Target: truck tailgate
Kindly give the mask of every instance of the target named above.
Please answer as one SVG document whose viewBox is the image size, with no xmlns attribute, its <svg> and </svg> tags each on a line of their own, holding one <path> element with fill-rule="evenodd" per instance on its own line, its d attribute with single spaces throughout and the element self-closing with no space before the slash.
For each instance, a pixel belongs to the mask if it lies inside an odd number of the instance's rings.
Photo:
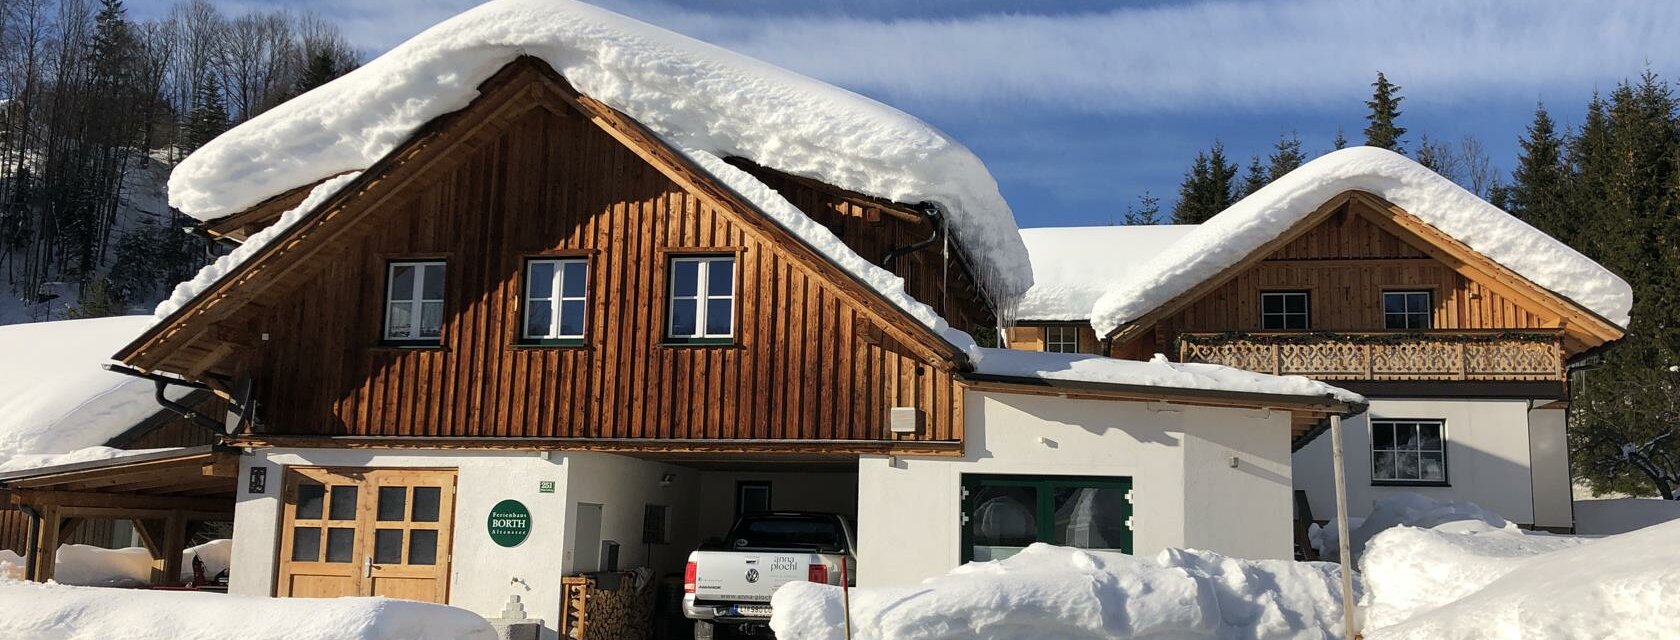
<svg viewBox="0 0 1680 640">
<path fill-rule="evenodd" d="M 808 580 L 809 565 L 823 562 L 817 554 L 788 552 L 717 551 L 696 553 L 696 600 L 726 602 L 769 602 L 775 590 L 788 582 Z"/>
</svg>

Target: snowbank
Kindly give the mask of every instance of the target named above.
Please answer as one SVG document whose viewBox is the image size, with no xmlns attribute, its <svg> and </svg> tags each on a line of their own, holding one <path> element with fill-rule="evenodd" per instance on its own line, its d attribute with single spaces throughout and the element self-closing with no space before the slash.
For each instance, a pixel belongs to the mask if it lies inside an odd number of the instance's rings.
<svg viewBox="0 0 1680 640">
<path fill-rule="evenodd" d="M 1016 320 L 1085 321 L 1090 318 L 1093 306 L 1106 290 L 1123 282 L 1134 269 L 1193 231 L 1196 225 L 1119 225 L 1105 226 L 1021 229 L 1021 235 L 1032 263 L 1033 283 L 1016 308 Z"/>
<path fill-rule="evenodd" d="M 1105 293 L 1092 309 L 1092 326 L 1102 336 L 1179 296 L 1197 284 L 1234 265 L 1336 195 L 1349 190 L 1361 190 L 1381 196 L 1439 230 L 1542 287 L 1570 299 L 1619 326 L 1627 326 L 1633 295 L 1628 283 L 1591 260 L 1403 155 L 1373 147 L 1357 147 L 1331 152 L 1300 167 L 1226 209 L 1135 270 L 1131 276 Z"/>
<path fill-rule="evenodd" d="M 109 460 L 126 457 L 177 450 L 179 448 L 163 448 L 128 450 L 102 446 L 93 446 L 62 453 L 36 454 L 18 454 L 0 462 L 0 473 L 53 466 Z"/>
<path fill-rule="evenodd" d="M 948 209 L 953 234 L 978 264 L 980 280 L 998 300 L 1013 300 L 1031 284 L 1030 267 L 1011 212 L 982 162 L 961 144 L 918 119 L 870 99 L 736 53 L 582 3 L 569 0 L 493 0 L 435 26 L 345 76 L 279 106 L 223 134 L 183 161 L 170 178 L 170 204 L 203 221 L 241 211 L 271 196 L 346 171 L 366 169 L 431 119 L 467 106 L 477 94 L 476 86 L 518 55 L 531 55 L 545 60 L 578 90 L 632 117 L 680 148 L 697 149 L 719 157 L 740 156 L 769 167 L 893 201 L 938 203 Z"/>
<path fill-rule="evenodd" d="M 0 591 L 0 640 L 34 640 L 45 638 L 64 640 L 224 640 L 232 637 L 241 640 L 492 640 L 497 636 L 487 622 L 471 612 L 447 606 L 381 598 L 294 599 L 238 596 L 208 593 L 123 590 L 21 582 L 3 582 Z"/>
<path fill-rule="evenodd" d="M 916 586 L 851 590 L 852 639 L 861 640 L 923 640 L 969 638 L 1115 638 L 1128 637 L 1300 639 L 1340 637 L 1341 611 L 1338 567 L 1332 564 L 1237 560 L 1208 552 L 1167 550 L 1152 561 L 1131 556 L 1036 544 L 1003 561 L 968 564 Z M 835 587 L 797 581 L 775 592 L 770 626 L 782 640 L 837 640 L 843 637 L 841 592 Z"/>
<path fill-rule="evenodd" d="M 0 549 L 0 582 L 7 580 L 23 580 L 26 575 L 25 561 L 20 555 L 8 549 Z"/>
<path fill-rule="evenodd" d="M 6 390 L 0 394 L 0 468 L 13 469 L 28 462 L 9 463 L 18 455 L 64 454 L 103 445 L 147 417 L 161 410 L 154 398 L 154 385 L 147 381 L 103 370 L 100 366 L 109 361 L 111 355 L 144 331 L 153 321 L 142 316 L 116 317 L 0 326 L 0 389 Z M 177 400 L 189 391 L 178 388 L 169 391 Z"/>
<path fill-rule="evenodd" d="M 1646 498 L 1575 500 L 1574 505 L 1576 533 L 1583 535 L 1611 535 L 1624 533 L 1680 519 L 1680 501 L 1675 501 Z"/>
<path fill-rule="evenodd" d="M 148 551 L 141 547 L 110 549 L 87 545 L 60 545 L 55 556 L 54 581 L 65 585 L 124 587 L 144 586 L 150 583 L 152 559 Z M 230 568 L 232 541 L 223 539 L 188 548 L 184 551 L 180 581 L 185 582 L 193 578 L 192 559 L 197 555 L 205 565 L 206 577 L 211 577 Z"/>
<path fill-rule="evenodd" d="M 1459 533 L 1401 527 L 1374 538 L 1362 565 L 1367 590 L 1365 635 L 1372 640 L 1520 638 L 1527 640 L 1560 640 L 1580 638 L 1680 638 L 1680 543 L 1680 521 L 1598 540 L 1500 530 Z"/>
<path fill-rule="evenodd" d="M 1348 403 L 1365 403 L 1364 398 L 1356 393 L 1301 376 L 1274 376 L 1214 364 L 1169 362 L 1161 353 L 1148 361 L 1123 360 L 1088 354 L 1040 352 L 980 347 L 975 370 L 977 374 L 1183 389 L 1227 391 L 1326 398 Z"/>
<path fill-rule="evenodd" d="M 1402 493 L 1383 497 L 1377 501 L 1367 518 L 1349 518 L 1350 537 L 1349 544 L 1350 552 L 1356 561 L 1360 558 L 1369 540 L 1381 532 L 1402 525 L 1427 529 L 1440 527 L 1446 530 L 1461 532 L 1493 530 L 1519 531 L 1518 527 L 1501 516 L 1474 503 L 1444 501 L 1417 494 Z M 1325 526 L 1309 532 L 1314 548 L 1320 551 L 1320 557 L 1332 561 L 1337 561 L 1339 550 L 1339 532 L 1333 519 Z"/>
</svg>

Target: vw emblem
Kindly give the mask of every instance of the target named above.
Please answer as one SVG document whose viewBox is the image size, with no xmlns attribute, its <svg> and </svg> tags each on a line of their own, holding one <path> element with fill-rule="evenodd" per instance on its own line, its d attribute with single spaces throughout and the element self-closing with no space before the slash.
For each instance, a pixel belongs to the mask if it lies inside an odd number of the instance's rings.
<svg viewBox="0 0 1680 640">
<path fill-rule="evenodd" d="M 759 578 L 759 573 L 756 568 L 749 568 L 745 575 L 745 578 L 748 583 L 756 583 Z"/>
</svg>

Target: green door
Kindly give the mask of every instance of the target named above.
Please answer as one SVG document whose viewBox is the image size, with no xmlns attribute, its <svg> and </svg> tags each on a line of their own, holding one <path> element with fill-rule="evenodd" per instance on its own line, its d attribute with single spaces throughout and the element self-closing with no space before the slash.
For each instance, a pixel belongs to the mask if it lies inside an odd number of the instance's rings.
<svg viewBox="0 0 1680 640">
<path fill-rule="evenodd" d="M 963 479 L 963 521 L 962 562 L 997 560 L 1009 557 L 1035 542 L 1105 551 L 1132 553 L 1132 530 L 1131 477 L 1114 477 L 964 474 Z"/>
</svg>

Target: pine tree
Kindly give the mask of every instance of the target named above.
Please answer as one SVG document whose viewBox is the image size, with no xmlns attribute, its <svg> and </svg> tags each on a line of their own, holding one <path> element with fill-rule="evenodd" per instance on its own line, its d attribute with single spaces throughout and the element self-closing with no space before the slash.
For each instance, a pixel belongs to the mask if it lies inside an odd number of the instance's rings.
<svg viewBox="0 0 1680 640">
<path fill-rule="evenodd" d="M 1399 94 L 1401 87 L 1390 83 L 1382 73 L 1378 72 L 1376 81 L 1372 85 L 1374 89 L 1372 99 L 1365 102 L 1369 110 L 1367 117 L 1368 124 L 1364 131 L 1366 145 L 1404 153 L 1402 137 L 1408 130 L 1398 125 L 1398 119 L 1401 114 L 1399 107 L 1403 99 Z"/>
<path fill-rule="evenodd" d="M 1512 174 L 1512 184 L 1500 191 L 1503 206 L 1511 213 L 1538 229 L 1567 244 L 1572 244 L 1576 241 L 1571 215 L 1565 210 L 1569 177 L 1564 152 L 1565 141 L 1542 103 L 1536 106 L 1534 118 L 1523 137 L 1519 139 L 1520 150 L 1516 168 Z"/>
<path fill-rule="evenodd" d="M 1200 224 L 1226 208 L 1232 203 L 1238 167 L 1227 161 L 1222 143 L 1216 142 L 1211 149 L 1198 154 L 1180 187 L 1180 198 L 1173 211 L 1173 224 Z"/>
<path fill-rule="evenodd" d="M 1240 197 L 1246 197 L 1251 195 L 1266 185 L 1270 180 L 1266 168 L 1262 165 L 1259 155 L 1251 156 L 1251 162 L 1247 169 L 1241 189 Z"/>
<path fill-rule="evenodd" d="M 202 79 L 195 92 L 194 103 L 184 128 L 183 143 L 184 149 L 189 152 L 197 149 L 225 131 L 228 126 L 228 114 L 220 85 L 212 75 Z"/>
<path fill-rule="evenodd" d="M 1139 202 L 1136 208 L 1129 204 L 1124 219 L 1124 225 L 1154 225 L 1160 223 L 1160 209 L 1159 198 L 1152 195 L 1147 191 L 1139 197 Z"/>
<path fill-rule="evenodd" d="M 1269 158 L 1268 180 L 1275 180 L 1299 167 L 1304 161 L 1300 137 L 1292 130 L 1289 134 L 1280 136 Z"/>
<path fill-rule="evenodd" d="M 1340 150 L 1347 147 L 1348 142 L 1345 136 L 1344 128 L 1338 127 L 1336 135 L 1332 142 L 1332 146 L 1334 150 Z"/>
<path fill-rule="evenodd" d="M 295 94 L 301 94 L 320 86 L 338 77 L 349 70 L 345 65 L 341 65 L 332 50 L 323 48 L 313 53 L 309 58 L 305 67 L 294 87 Z"/>
</svg>

